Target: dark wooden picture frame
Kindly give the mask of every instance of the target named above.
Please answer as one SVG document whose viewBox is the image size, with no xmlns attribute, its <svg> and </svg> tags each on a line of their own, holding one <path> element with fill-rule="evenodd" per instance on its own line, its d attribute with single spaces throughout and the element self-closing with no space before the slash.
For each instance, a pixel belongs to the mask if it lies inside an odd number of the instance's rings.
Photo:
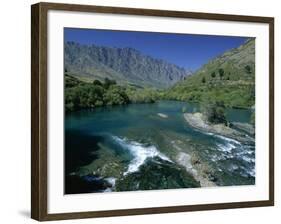
<svg viewBox="0 0 281 224">
<path fill-rule="evenodd" d="M 31 217 L 39 221 L 99 217 L 134 215 L 177 212 L 234 208 L 268 206 L 274 206 L 274 18 L 266 17 L 231 15 L 200 13 L 177 11 L 168 11 L 144 9 L 95 6 L 49 3 L 39 3 L 31 6 L 31 29 L 32 27 L 31 38 L 32 42 L 31 47 L 31 56 L 32 60 L 31 69 L 31 75 L 32 79 L 31 84 L 32 89 L 31 96 L 31 128 L 32 140 L 31 151 L 32 159 L 31 168 L 31 187 Z M 47 126 L 48 122 L 47 115 L 47 50 L 47 14 L 49 10 L 62 10 L 66 11 L 91 12 L 118 14 L 182 18 L 189 18 L 211 20 L 217 20 L 262 23 L 269 25 L 269 92 L 269 167 L 269 200 L 227 203 L 163 207 L 144 208 L 120 210 L 98 211 L 52 214 L 48 214 L 47 169 L 47 156 L 48 152 L 47 139 Z"/>
</svg>

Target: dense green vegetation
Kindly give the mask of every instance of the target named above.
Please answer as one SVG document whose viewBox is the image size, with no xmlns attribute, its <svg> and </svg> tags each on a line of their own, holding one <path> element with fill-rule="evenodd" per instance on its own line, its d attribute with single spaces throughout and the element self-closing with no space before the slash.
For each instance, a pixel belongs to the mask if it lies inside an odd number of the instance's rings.
<svg viewBox="0 0 281 224">
<path fill-rule="evenodd" d="M 249 39 L 246 43 L 237 48 L 227 52 L 224 54 L 210 61 L 191 76 L 187 77 L 184 81 L 179 82 L 165 92 L 165 98 L 173 100 L 196 102 L 203 102 L 214 101 L 223 102 L 226 107 L 243 108 L 248 108 L 254 105 L 255 99 L 255 43 L 254 39 Z"/>
<path fill-rule="evenodd" d="M 206 102 L 202 104 L 202 111 L 203 113 L 206 117 L 208 121 L 209 122 L 215 124 L 223 123 L 223 124 L 227 125 L 227 122 L 225 112 L 225 107 L 223 102 Z"/>
<path fill-rule="evenodd" d="M 160 97 L 156 90 L 147 88 L 138 88 L 134 86 L 121 86 L 116 83 L 116 81 L 105 78 L 104 82 L 98 81 L 100 80 L 95 80 L 91 83 L 85 82 L 67 74 L 65 74 L 65 106 L 66 112 L 71 111 L 82 109 L 91 108 L 102 106 L 123 105 L 131 103 L 153 103 Z"/>
<path fill-rule="evenodd" d="M 214 83 L 202 79 L 201 85 L 187 85 L 185 86 L 180 84 L 170 89 L 165 93 L 164 98 L 172 100 L 186 101 L 193 102 L 202 102 L 211 100 L 224 102 L 225 106 L 229 107 L 238 108 L 247 108 L 251 107 L 254 103 L 255 99 L 255 93 L 254 84 L 246 85 L 240 84 L 231 84 L 231 81 L 226 80 L 223 84 L 222 82 Z"/>
</svg>

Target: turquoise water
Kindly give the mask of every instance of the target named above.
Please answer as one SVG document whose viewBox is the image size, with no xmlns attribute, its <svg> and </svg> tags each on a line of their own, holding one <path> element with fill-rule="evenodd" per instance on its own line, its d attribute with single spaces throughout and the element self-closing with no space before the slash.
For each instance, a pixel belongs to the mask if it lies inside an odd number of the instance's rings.
<svg viewBox="0 0 281 224">
<path fill-rule="evenodd" d="M 255 183 L 255 144 L 247 145 L 225 137 L 202 132 L 190 127 L 184 119 L 182 111 L 184 107 L 186 112 L 195 112 L 200 111 L 199 105 L 175 101 L 162 101 L 152 104 L 135 104 L 123 106 L 106 107 L 76 112 L 67 115 L 65 119 L 65 192 L 70 193 L 140 190 L 200 187 L 198 180 L 177 161 L 178 155 L 182 152 L 192 156 L 194 167 L 201 170 L 208 170 L 202 172 L 218 186 L 247 185 Z M 227 119 L 231 122 L 250 122 L 251 110 L 227 109 Z"/>
</svg>

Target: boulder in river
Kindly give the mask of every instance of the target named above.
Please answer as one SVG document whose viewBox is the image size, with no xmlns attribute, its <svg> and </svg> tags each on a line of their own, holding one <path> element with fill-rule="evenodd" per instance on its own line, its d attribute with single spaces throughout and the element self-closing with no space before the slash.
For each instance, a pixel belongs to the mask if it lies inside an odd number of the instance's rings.
<svg viewBox="0 0 281 224">
<path fill-rule="evenodd" d="M 158 113 L 156 114 L 162 118 L 168 118 L 168 115 L 162 113 Z"/>
</svg>

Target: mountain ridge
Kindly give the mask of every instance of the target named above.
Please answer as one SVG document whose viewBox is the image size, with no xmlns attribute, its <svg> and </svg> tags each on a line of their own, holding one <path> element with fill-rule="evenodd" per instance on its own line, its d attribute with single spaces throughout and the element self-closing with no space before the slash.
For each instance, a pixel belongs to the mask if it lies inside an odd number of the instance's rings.
<svg viewBox="0 0 281 224">
<path fill-rule="evenodd" d="M 94 45 L 85 45 L 74 42 L 66 42 L 64 55 L 65 57 L 65 70 L 72 75 L 82 78 L 91 80 L 95 79 L 102 80 L 105 78 L 113 79 L 122 84 L 131 84 L 142 87 L 153 87 L 162 89 L 167 88 L 175 84 L 177 82 L 183 80 L 192 73 L 184 68 L 183 68 L 168 62 L 162 59 L 158 59 L 148 55 L 146 55 L 136 49 L 128 47 L 124 48 L 109 47 Z"/>
</svg>

